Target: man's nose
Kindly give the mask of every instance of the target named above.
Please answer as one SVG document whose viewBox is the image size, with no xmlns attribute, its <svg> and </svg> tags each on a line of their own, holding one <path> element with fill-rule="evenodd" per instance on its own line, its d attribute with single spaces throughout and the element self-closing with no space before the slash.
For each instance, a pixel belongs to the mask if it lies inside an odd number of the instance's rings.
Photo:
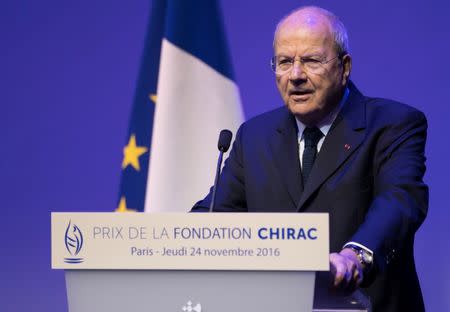
<svg viewBox="0 0 450 312">
<path fill-rule="evenodd" d="M 289 75 L 290 80 L 297 80 L 301 79 L 302 80 L 306 79 L 306 74 L 304 70 L 300 60 L 295 60 L 292 66 L 292 68 L 290 72 L 290 77 Z"/>
</svg>

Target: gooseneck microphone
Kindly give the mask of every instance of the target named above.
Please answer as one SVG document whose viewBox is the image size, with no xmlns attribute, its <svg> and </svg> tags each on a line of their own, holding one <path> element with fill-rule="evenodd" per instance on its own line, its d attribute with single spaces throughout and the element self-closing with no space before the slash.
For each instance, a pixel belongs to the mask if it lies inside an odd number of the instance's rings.
<svg viewBox="0 0 450 312">
<path fill-rule="evenodd" d="M 213 187 L 212 198 L 210 204 L 209 212 L 212 212 L 214 208 L 215 203 L 216 191 L 221 170 L 221 167 L 223 158 L 223 154 L 228 151 L 232 138 L 232 133 L 230 130 L 224 129 L 225 130 L 221 130 L 219 137 L 218 144 L 218 148 L 220 152 L 218 161 L 217 166 L 215 180 Z"/>
</svg>

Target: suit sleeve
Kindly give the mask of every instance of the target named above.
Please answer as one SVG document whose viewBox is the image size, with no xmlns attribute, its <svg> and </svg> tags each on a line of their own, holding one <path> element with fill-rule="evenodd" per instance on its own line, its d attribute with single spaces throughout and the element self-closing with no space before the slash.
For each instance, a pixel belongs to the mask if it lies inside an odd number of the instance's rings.
<svg viewBox="0 0 450 312">
<path fill-rule="evenodd" d="M 425 116 L 420 111 L 411 111 L 399 122 L 394 125 L 386 126 L 379 138 L 375 151 L 373 169 L 374 167 L 374 199 L 367 213 L 364 221 L 351 239 L 368 247 L 374 252 L 376 268 L 382 271 L 402 252 L 402 246 L 408 240 L 413 240 L 414 234 L 425 218 L 428 207 L 428 188 L 423 182 L 423 177 L 425 170 L 425 159 L 424 152 L 426 139 L 427 123 Z"/>
<path fill-rule="evenodd" d="M 219 181 L 216 193 L 216 200 L 214 212 L 246 212 L 247 208 L 245 194 L 245 178 L 243 158 L 243 137 L 242 139 L 245 123 L 239 128 L 229 156 L 225 162 Z M 207 196 L 202 200 L 196 203 L 190 212 L 205 212 L 209 210 L 209 208 L 212 196 L 212 186 Z"/>
</svg>

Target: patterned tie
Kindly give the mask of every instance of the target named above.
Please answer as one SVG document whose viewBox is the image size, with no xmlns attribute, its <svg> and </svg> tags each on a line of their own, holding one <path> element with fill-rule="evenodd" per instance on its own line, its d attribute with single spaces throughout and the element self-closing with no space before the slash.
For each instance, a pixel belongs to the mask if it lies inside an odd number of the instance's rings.
<svg viewBox="0 0 450 312">
<path fill-rule="evenodd" d="M 305 146 L 302 158 L 302 173 L 304 186 L 306 183 L 314 163 L 316 157 L 317 151 L 317 145 L 321 138 L 322 138 L 323 134 L 316 126 L 312 128 L 308 127 L 304 129 L 303 136 L 305 142 Z"/>
</svg>

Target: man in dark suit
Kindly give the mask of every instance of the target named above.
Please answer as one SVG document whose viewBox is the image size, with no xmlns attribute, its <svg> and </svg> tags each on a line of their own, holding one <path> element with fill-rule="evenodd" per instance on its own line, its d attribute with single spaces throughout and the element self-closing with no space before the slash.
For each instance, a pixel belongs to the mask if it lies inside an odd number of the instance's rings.
<svg viewBox="0 0 450 312">
<path fill-rule="evenodd" d="M 360 287 L 371 297 L 374 311 L 423 311 L 424 307 L 413 258 L 414 235 L 426 215 L 428 202 L 428 189 L 422 180 L 425 170 L 424 150 L 427 124 L 424 115 L 416 109 L 393 101 L 363 96 L 349 79 L 351 66 L 345 27 L 331 12 L 315 7 L 305 7 L 295 11 L 280 21 L 275 32 L 272 66 L 276 76 L 276 83 L 286 106 L 250 119 L 240 127 L 228 159 L 225 164 L 216 197 L 216 211 L 252 212 L 327 212 L 330 216 L 330 264 L 334 287 L 350 290 Z M 210 195 L 195 205 L 192 211 L 201 211 L 209 207 Z"/>
</svg>

